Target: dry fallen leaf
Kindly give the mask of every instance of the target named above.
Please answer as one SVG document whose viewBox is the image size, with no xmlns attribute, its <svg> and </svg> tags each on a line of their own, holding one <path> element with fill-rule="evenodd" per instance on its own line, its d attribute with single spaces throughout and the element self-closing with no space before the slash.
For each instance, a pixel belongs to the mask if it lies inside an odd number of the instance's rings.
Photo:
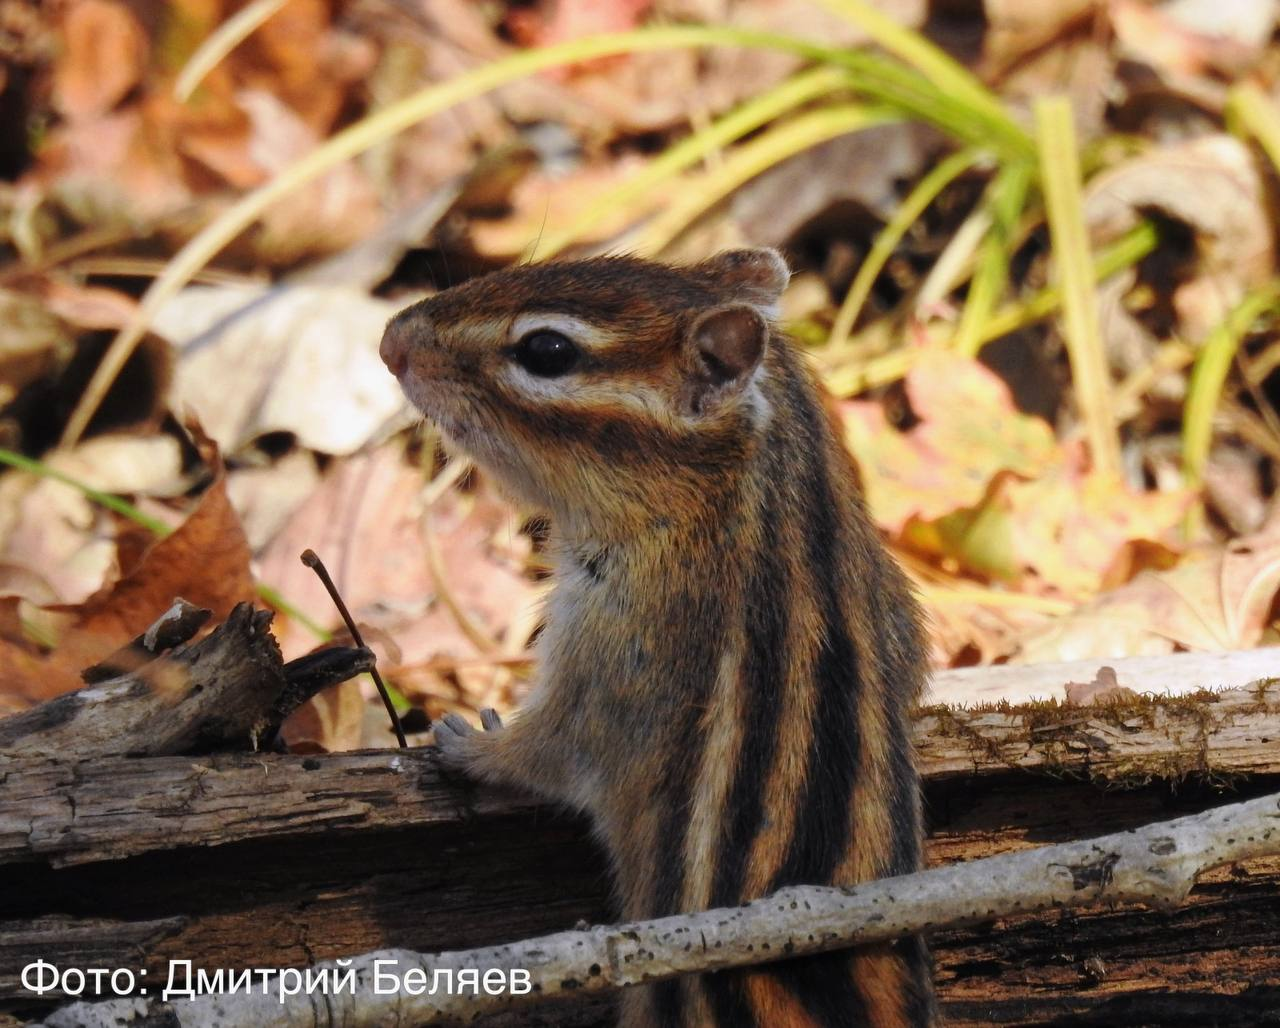
<svg viewBox="0 0 1280 1028">
<path fill-rule="evenodd" d="M 868 503 L 877 522 L 896 536 L 913 520 L 932 522 L 962 509 L 975 507 L 984 499 L 994 478 L 1005 470 L 1031 478 L 1055 460 L 1058 447 L 1047 422 L 1017 412 L 1006 384 L 980 363 L 943 351 L 933 351 L 915 363 L 906 380 L 907 394 L 920 423 L 904 434 L 889 427 L 879 402 L 851 401 L 842 404 L 848 446 L 867 471 L 864 477 Z"/>
<path fill-rule="evenodd" d="M 158 497 L 176 497 L 188 491 L 194 483 L 184 472 L 182 445 L 173 435 L 147 435 L 119 433 L 94 436 L 70 450 L 51 453 L 44 459 L 47 465 L 89 487 L 106 493 Z"/>
<path fill-rule="evenodd" d="M 642 17 L 653 4 L 653 0 L 557 0 L 555 4 L 529 7 L 516 6 L 507 11 L 506 24 L 514 39 L 523 47 L 548 46 L 603 32 L 618 32 L 635 28 Z M 577 67 L 571 66 L 552 70 L 548 74 L 554 78 L 569 78 L 581 67 L 602 68 L 625 57 L 594 61 Z"/>
<path fill-rule="evenodd" d="M 312 255 L 334 253 L 367 237 L 377 226 L 381 218 L 378 198 L 364 171 L 356 164 L 344 163 L 304 186 L 292 190 L 263 213 L 255 244 L 257 252 L 271 264 L 290 265 Z M 314 150 L 324 138 L 279 97 L 265 90 L 241 90 L 237 95 L 237 103 L 249 118 L 250 133 L 245 152 L 262 174 L 277 175 Z"/>
<path fill-rule="evenodd" d="M 118 537 L 120 577 L 77 604 L 60 604 L 43 607 L 41 622 L 59 634 L 53 651 L 43 655 L 26 643 L 0 638 L 0 684 L 8 694 L 32 703 L 80 686 L 79 672 L 140 635 L 179 596 L 214 611 L 215 617 L 224 619 L 235 603 L 255 597 L 255 587 L 249 571 L 250 554 L 242 529 L 226 496 L 224 473 L 215 447 L 197 434 L 196 442 L 207 465 L 213 469 L 213 479 L 186 520 L 165 538 L 140 544 L 137 533 L 122 529 Z"/>
<path fill-rule="evenodd" d="M 377 356 L 385 321 L 403 305 L 375 298 L 362 291 L 333 286 L 288 285 L 269 289 L 242 287 L 190 287 L 160 308 L 154 327 L 180 350 L 172 395 L 175 409 L 191 408 L 221 447 L 231 453 L 266 432 L 292 432 L 305 447 L 332 454 L 349 454 L 360 448 L 380 429 L 397 419 L 410 420 L 409 409 L 396 382 Z"/>
<path fill-rule="evenodd" d="M 543 234 L 565 228 L 597 200 L 633 176 L 645 165 L 632 157 L 606 163 L 585 165 L 570 172 L 557 174 L 537 170 L 525 176 L 511 192 L 511 213 L 500 219 L 473 219 L 469 225 L 469 240 L 479 253 L 492 258 L 511 257 L 535 246 Z M 619 204 L 609 211 L 578 240 L 583 244 L 599 243 L 619 233 L 644 211 L 660 204 L 671 187 L 651 193 L 643 208 Z"/>
<path fill-rule="evenodd" d="M 1174 568 L 1163 571 L 1144 571 L 1127 584 L 1102 595 L 1071 614 L 1058 619 L 1023 640 L 1014 661 L 1021 663 L 1166 653 L 1178 649 L 1207 650 L 1248 649 L 1259 643 L 1280 589 L 1280 522 L 1274 521 L 1255 534 L 1226 543 L 1193 548 Z"/>
<path fill-rule="evenodd" d="M 1186 338 L 1201 339 L 1217 325 L 1248 288 L 1266 280 L 1275 270 L 1275 249 L 1265 190 L 1258 167 L 1246 145 L 1229 135 L 1208 135 L 1184 142 L 1158 146 L 1095 175 L 1086 189 L 1085 216 L 1094 234 L 1110 240 L 1134 225 L 1147 212 L 1156 211 L 1190 227 L 1197 234 L 1198 275 L 1175 289 L 1173 298 Z"/>
<path fill-rule="evenodd" d="M 314 454 L 301 448 L 295 448 L 278 459 L 264 465 L 235 468 L 228 473 L 228 492 L 244 526 L 251 547 L 255 553 L 261 551 L 284 527 L 296 511 L 315 493 L 321 482 L 321 475 Z"/>
<path fill-rule="evenodd" d="M 76 618 L 59 643 L 57 655 L 84 668 L 143 632 L 178 595 L 195 605 L 213 610 L 214 620 L 223 620 L 237 602 L 254 600 L 256 592 L 249 566 L 251 554 L 242 528 L 226 494 L 225 471 L 216 449 L 207 439 L 196 438 L 205 464 L 213 470 L 213 479 L 188 517 L 171 534 L 140 551 L 130 565 L 121 567 L 121 578 L 70 611 Z"/>
<path fill-rule="evenodd" d="M 986 31 L 983 38 L 983 56 L 984 68 L 988 76 L 996 76 L 1014 64 L 1028 58 L 1057 39 L 1066 30 L 1086 17 L 1096 4 L 1091 0 L 983 0 L 983 10 L 986 20 Z"/>
<path fill-rule="evenodd" d="M 1029 586 L 1081 598 L 1125 579 L 1153 560 L 1166 562 L 1177 546 L 1173 534 L 1192 499 L 1189 491 L 1140 491 L 1092 469 L 1081 445 L 1059 445 L 1046 421 L 1017 412 L 1006 384 L 982 364 L 945 351 L 931 351 L 918 361 L 906 378 L 906 393 L 920 422 L 903 434 L 890 428 L 878 403 L 859 401 L 842 403 L 848 446 L 867 470 L 864 484 L 871 513 L 879 525 L 912 548 L 957 560 L 963 567 L 1012 582 L 1030 576 Z"/>
<path fill-rule="evenodd" d="M 335 628 L 340 622 L 330 598 L 313 572 L 301 564 L 298 554 L 310 547 L 325 563 L 340 593 L 358 621 L 377 623 L 377 610 L 422 603 L 432 591 L 418 525 L 422 473 L 405 461 L 402 446 L 390 444 L 373 451 L 333 461 L 309 496 L 291 513 L 258 557 L 259 575 L 320 624 Z M 276 624 L 277 637 L 287 658 L 302 654 L 315 645 L 315 636 L 291 619 L 279 617 Z"/>
<path fill-rule="evenodd" d="M 837 209 L 865 210 L 878 219 L 888 220 L 901 204 L 901 183 L 916 180 L 938 151 L 938 138 L 932 130 L 906 121 L 872 126 L 807 149 L 767 169 L 735 191 L 729 202 L 729 215 L 745 237 L 754 244 L 785 247 L 804 230 Z"/>
<path fill-rule="evenodd" d="M 1112 0 L 1109 12 L 1120 50 L 1125 56 L 1143 61 L 1169 75 L 1189 77 L 1216 71 L 1233 74 L 1255 62 L 1274 31 L 1280 10 L 1276 0 L 1173 0 L 1160 5 L 1152 5 L 1141 0 Z"/>
<path fill-rule="evenodd" d="M 39 602 L 77 603 L 97 591 L 114 571 L 116 556 L 110 533 L 111 517 L 88 500 L 81 491 L 56 481 L 8 469 L 0 477 L 0 561 L 10 569 L 5 577 L 6 591 Z"/>
<path fill-rule="evenodd" d="M 315 576 L 299 562 L 298 554 L 308 546 L 320 554 L 356 619 L 393 637 L 400 648 L 400 663 L 417 664 L 442 655 L 469 657 L 478 653 L 475 645 L 442 600 L 431 570 L 424 527 L 422 471 L 407 463 L 401 446 L 389 446 L 332 463 L 320 487 L 299 507 L 259 556 L 260 575 L 321 624 L 337 625 L 337 615 Z M 448 490 L 431 509 L 430 527 L 449 596 L 485 636 L 506 641 L 511 624 L 531 603 L 538 588 L 522 573 L 529 546 L 515 514 L 486 485 L 466 494 Z M 307 651 L 316 641 L 302 626 L 281 617 L 276 630 L 286 657 Z"/>
<path fill-rule="evenodd" d="M 60 50 L 53 60 L 53 101 L 60 115 L 40 137 L 30 181 L 42 183 L 52 200 L 85 224 L 136 227 L 147 219 L 178 215 L 184 226 L 208 215 L 188 208 L 193 200 L 259 184 L 285 163 L 311 151 L 348 112 L 356 91 L 362 95 L 379 56 L 376 43 L 342 23 L 328 0 L 289 0 L 205 74 L 189 101 L 174 96 L 174 78 L 195 46 L 236 10 L 234 3 L 176 0 L 162 4 L 133 4 L 110 0 L 72 0 L 62 6 Z M 349 164 L 273 206 L 250 241 L 263 244 L 260 254 L 276 262 L 343 246 L 345 239 L 363 234 L 380 212 L 363 168 Z"/>
<path fill-rule="evenodd" d="M 1189 490 L 1163 491 L 1135 490 L 1118 478 L 1089 468 L 1081 446 L 1064 448 L 1063 459 L 1033 480 L 1008 483 L 1004 501 L 1009 505 L 1013 552 L 1043 581 L 1067 596 L 1085 597 L 1128 580 L 1144 565 L 1171 563 L 1180 549 L 1179 529 L 1194 495 Z"/>
<path fill-rule="evenodd" d="M 128 5 L 110 0 L 74 0 L 66 10 L 60 25 L 63 51 L 54 68 L 54 103 L 65 118 L 75 120 L 106 114 L 141 80 L 147 56 L 147 43 L 142 27 Z"/>
</svg>

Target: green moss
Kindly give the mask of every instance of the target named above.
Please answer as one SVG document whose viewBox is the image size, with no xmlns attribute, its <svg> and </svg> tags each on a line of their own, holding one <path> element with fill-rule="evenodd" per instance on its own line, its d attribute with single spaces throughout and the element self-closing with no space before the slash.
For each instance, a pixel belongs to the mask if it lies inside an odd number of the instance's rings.
<svg viewBox="0 0 1280 1028">
<path fill-rule="evenodd" d="M 1240 776 L 1215 770 L 1209 766 L 1207 740 L 1216 726 L 1215 711 L 1224 690 L 1200 689 L 1182 696 L 1166 696 L 1149 693 L 1123 696 L 1082 707 L 1052 699 L 1015 704 L 1003 701 L 958 707 L 936 704 L 920 708 L 915 715 L 937 721 L 931 735 L 967 741 L 976 763 L 1008 767 L 1026 773 L 1058 778 L 1087 779 L 1106 789 L 1132 789 L 1160 780 L 1175 785 L 1193 774 L 1211 786 L 1228 787 Z M 1106 741 L 1080 729 L 1089 726 L 1108 726 L 1119 733 L 1158 732 L 1176 727 L 1186 741 L 1178 752 L 1160 752 L 1120 759 L 1108 752 Z M 1280 706 L 1279 679 L 1266 679 L 1248 686 L 1255 705 L 1237 713 L 1266 713 Z M 1010 737 L 998 742 L 971 724 L 973 718 L 995 713 L 1009 720 Z M 1032 750 L 1042 763 L 1034 768 L 1023 767 L 1017 760 Z M 1104 759 L 1090 760 L 1091 747 Z"/>
</svg>

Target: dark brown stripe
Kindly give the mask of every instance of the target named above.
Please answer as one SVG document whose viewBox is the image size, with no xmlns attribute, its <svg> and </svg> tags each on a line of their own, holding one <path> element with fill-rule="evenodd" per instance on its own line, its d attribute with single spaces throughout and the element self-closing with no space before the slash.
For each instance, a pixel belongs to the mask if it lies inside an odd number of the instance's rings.
<svg viewBox="0 0 1280 1028">
<path fill-rule="evenodd" d="M 671 597 L 668 613 L 671 623 L 667 650 L 660 659 L 668 672 L 673 702 L 653 714 L 663 722 L 663 727 L 653 726 L 639 736 L 659 740 L 655 745 L 671 757 L 663 762 L 657 782 L 634 782 L 635 789 L 652 788 L 654 801 L 662 811 L 657 863 L 649 916 L 662 916 L 680 911 L 686 871 L 684 859 L 689 822 L 700 764 L 696 757 L 707 745 L 702 719 L 716 680 L 720 655 L 714 646 L 688 645 L 689 639 L 678 627 L 686 622 L 700 626 L 703 639 L 725 638 L 726 599 L 711 587 L 694 591 L 680 591 Z M 675 981 L 655 985 L 653 998 L 658 1025 L 683 1025 L 684 994 Z"/>
<path fill-rule="evenodd" d="M 723 476 L 726 465 L 742 462 L 750 452 L 752 445 L 740 423 L 732 422 L 719 426 L 703 426 L 698 430 L 685 433 L 665 432 L 651 422 L 630 412 L 589 411 L 543 406 L 528 406 L 513 400 L 503 408 L 507 417 L 517 417 L 540 446 L 551 445 L 580 450 L 584 446 L 611 463 L 625 463 L 634 468 L 646 464 L 660 464 L 671 470 L 687 470 L 702 476 Z"/>
<path fill-rule="evenodd" d="M 931 953 L 924 939 L 917 935 L 894 942 L 894 947 L 905 962 L 905 1013 L 909 1023 L 916 1028 L 924 1028 L 935 1023 L 937 1018 L 936 999 L 934 989 L 934 967 Z"/>
<path fill-rule="evenodd" d="M 910 873 L 920 868 L 919 788 L 909 727 L 909 704 L 925 661 L 914 601 L 903 578 L 887 554 L 875 552 L 874 565 L 876 572 L 870 585 L 874 599 L 871 622 L 876 633 L 880 680 L 885 684 L 881 694 L 882 716 L 889 733 L 886 749 L 890 795 L 886 797 L 889 822 L 893 832 L 892 849 L 878 873 L 888 876 Z"/>
<path fill-rule="evenodd" d="M 654 1017 L 654 1028 L 684 1028 L 683 1003 L 679 978 L 661 982 L 650 986 Z"/>
<path fill-rule="evenodd" d="M 850 806 L 859 760 L 859 729 L 857 717 L 860 676 L 858 655 L 849 631 L 849 616 L 843 606 L 847 592 L 841 588 L 849 539 L 841 534 L 841 517 L 829 479 L 828 446 L 821 413 L 809 396 L 804 397 L 807 408 L 798 422 L 806 427 L 809 488 L 804 515 L 809 567 L 822 620 L 823 635 L 815 671 L 816 700 L 807 778 L 787 856 L 772 885 L 773 889 L 793 884 L 830 882 L 850 843 Z"/>
<path fill-rule="evenodd" d="M 839 951 L 770 966 L 772 973 L 799 1001 L 816 1025 L 822 1028 L 852 1028 L 870 1024 L 869 1011 L 855 984 L 852 972 L 851 957 L 848 951 Z"/>
<path fill-rule="evenodd" d="M 920 869 L 921 859 L 918 789 L 918 781 L 909 738 L 899 738 L 896 733 L 890 747 L 890 794 L 888 807 L 889 819 L 893 836 L 892 850 L 882 876 L 894 876 L 908 874 Z M 901 720 L 901 712 L 889 712 Z"/>
<path fill-rule="evenodd" d="M 788 660 L 788 625 L 790 609 L 790 574 L 777 545 L 781 500 L 775 482 L 764 482 L 760 518 L 760 551 L 750 557 L 751 569 L 744 584 L 741 607 L 745 612 L 745 641 L 742 688 L 745 696 L 743 736 L 725 806 L 727 821 L 726 843 L 715 868 L 710 899 L 713 907 L 737 905 L 742 899 L 743 885 L 752 843 L 762 828 L 764 795 L 777 744 L 776 724 L 781 708 L 781 684 L 785 679 Z"/>
<path fill-rule="evenodd" d="M 565 314 L 584 321 L 609 325 L 625 338 L 671 337 L 675 333 L 654 322 L 660 318 L 673 327 L 687 311 L 705 309 L 723 300 L 714 284 L 695 281 L 684 270 L 622 256 L 506 269 L 476 278 L 410 308 L 440 325 L 455 324 L 479 312 L 512 315 L 529 312 Z"/>
<path fill-rule="evenodd" d="M 702 975 L 701 979 L 707 992 L 715 1028 L 756 1028 L 758 1020 L 746 992 L 745 980 L 746 972 L 722 972 L 722 973 Z"/>
</svg>

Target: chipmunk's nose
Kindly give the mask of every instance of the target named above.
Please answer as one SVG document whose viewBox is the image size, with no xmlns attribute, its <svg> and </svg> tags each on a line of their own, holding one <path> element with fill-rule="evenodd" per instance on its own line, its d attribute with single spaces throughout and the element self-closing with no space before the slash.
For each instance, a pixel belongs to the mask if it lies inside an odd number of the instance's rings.
<svg viewBox="0 0 1280 1028">
<path fill-rule="evenodd" d="M 414 312 L 411 308 L 394 316 L 387 324 L 379 348 L 380 357 L 394 376 L 401 377 L 407 368 L 410 348 L 421 343 L 424 336 L 429 334 L 429 326 L 420 318 L 414 316 Z"/>
</svg>

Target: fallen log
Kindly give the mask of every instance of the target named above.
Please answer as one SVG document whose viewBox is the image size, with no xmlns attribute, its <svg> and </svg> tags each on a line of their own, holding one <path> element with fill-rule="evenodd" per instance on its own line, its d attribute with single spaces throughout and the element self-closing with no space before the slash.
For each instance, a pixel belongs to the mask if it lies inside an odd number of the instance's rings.
<svg viewBox="0 0 1280 1028">
<path fill-rule="evenodd" d="M 120 757 L 86 760 L 0 755 L 0 864 L 40 859 L 53 867 L 124 858 L 167 849 L 216 846 L 244 840 L 317 834 L 335 829 L 381 831 L 409 828 L 454 828 L 475 817 L 523 816 L 542 808 L 528 796 L 491 789 L 469 789 L 439 776 L 429 749 L 301 757 L 225 754 L 197 762 L 183 759 L 141 761 Z M 1176 783 L 1191 774 L 1228 780 L 1238 776 L 1280 774 L 1280 682 L 1267 681 L 1248 688 L 1188 697 L 1133 699 L 1087 707 L 1028 705 L 972 710 L 932 707 L 918 713 L 914 734 L 925 782 L 1031 772 L 1063 778 L 1086 778 L 1106 787 L 1132 786 L 1158 780 Z"/>
<path fill-rule="evenodd" d="M 914 736 L 925 778 L 959 774 L 988 774 L 1006 769 L 1088 777 L 1111 787 L 1140 784 L 1159 778 L 1175 782 L 1192 773 L 1223 776 L 1280 773 L 1280 680 L 1270 678 L 1239 688 L 1216 691 L 1203 689 L 1175 696 L 1135 695 L 1083 707 L 1054 702 L 986 705 L 965 709 L 936 705 L 916 713 Z"/>
<path fill-rule="evenodd" d="M 429 750 L 383 751 L 326 757 L 240 754 L 69 762 L 0 761 L 0 844 L 7 887 L 0 896 L 0 1009 L 37 1015 L 62 994 L 34 995 L 21 984 L 21 969 L 38 958 L 63 968 L 112 966 L 120 953 L 162 987 L 172 960 L 210 969 L 298 967 L 390 945 L 426 952 L 482 946 L 611 919 L 604 862 L 584 822 L 537 806 L 524 797 L 452 784 L 438 776 Z M 1280 861 L 1259 860 L 1206 877 L 1176 913 L 1108 909 L 1008 918 L 996 929 L 959 929 L 934 936 L 940 988 L 950 1023 L 1034 1022 L 1159 989 L 1212 1003 L 1243 1003 L 1250 987 L 1280 983 L 1274 925 L 1280 921 Z M 926 783 L 930 866 L 1131 828 L 1280 786 L 1277 775 L 1236 776 L 1233 794 L 1202 777 L 1103 792 L 1091 782 L 993 766 L 982 774 L 937 774 Z M 583 999 L 547 1024 L 608 1023 L 608 1002 Z"/>
<path fill-rule="evenodd" d="M 275 987 L 187 997 L 181 1003 L 159 998 L 71 1004 L 45 1019 L 44 1028 L 115 1028 L 128 1018 L 132 1024 L 194 1028 L 325 1028 L 336 1020 L 351 1028 L 372 1028 L 389 1023 L 431 1024 L 473 1022 L 482 1015 L 523 1008 L 559 998 L 605 992 L 687 974 L 770 963 L 780 958 L 822 953 L 860 943 L 884 942 L 922 931 L 988 922 L 1002 916 L 1099 903 L 1135 902 L 1170 910 L 1185 900 L 1198 876 L 1210 867 L 1280 854 L 1280 797 L 1279 793 L 1128 832 L 997 856 L 847 888 L 804 886 L 787 888 L 745 906 L 572 931 L 482 949 L 433 955 L 386 949 L 312 969 L 330 985 L 320 1006 L 304 988 L 302 973 L 280 974 Z M 468 978 L 476 983 L 474 989 L 451 986 Z M 451 987 L 427 989 L 447 979 Z"/>
<path fill-rule="evenodd" d="M 318 756 L 224 752 L 182 757 L 77 756 L 74 733 L 50 755 L 0 756 L 0 863 L 6 864 L 6 888 L 0 895 L 0 1010 L 38 1017 L 67 996 L 59 989 L 37 996 L 21 985 L 22 968 L 39 958 L 61 967 L 113 966 L 120 953 L 161 986 L 172 960 L 211 970 L 296 967 L 392 945 L 425 952 L 484 946 L 610 919 L 604 863 L 584 823 L 519 797 L 440 778 L 429 749 Z M 1280 697 L 1273 682 L 1174 699 L 1129 699 L 1091 707 L 1039 704 L 923 709 L 915 724 L 926 780 L 929 864 L 936 865 L 1129 828 L 1219 804 L 1280 786 L 1273 739 L 1280 738 Z M 954 929 L 935 935 L 941 993 L 949 1024 L 1036 1023 L 1068 1015 L 1086 1018 L 1161 990 L 1161 1003 L 1202 1021 L 1251 1016 L 1280 993 L 1280 963 L 1273 927 L 1280 915 L 1280 861 L 1251 860 L 1228 872 L 1210 872 L 1177 913 L 1100 908 L 1067 914 L 1006 917 L 996 929 Z M 547 1017 L 546 1024 L 610 1024 L 609 1001 L 583 996 Z M 539 1023 L 539 1015 L 521 1014 L 514 1024 Z"/>
</svg>

